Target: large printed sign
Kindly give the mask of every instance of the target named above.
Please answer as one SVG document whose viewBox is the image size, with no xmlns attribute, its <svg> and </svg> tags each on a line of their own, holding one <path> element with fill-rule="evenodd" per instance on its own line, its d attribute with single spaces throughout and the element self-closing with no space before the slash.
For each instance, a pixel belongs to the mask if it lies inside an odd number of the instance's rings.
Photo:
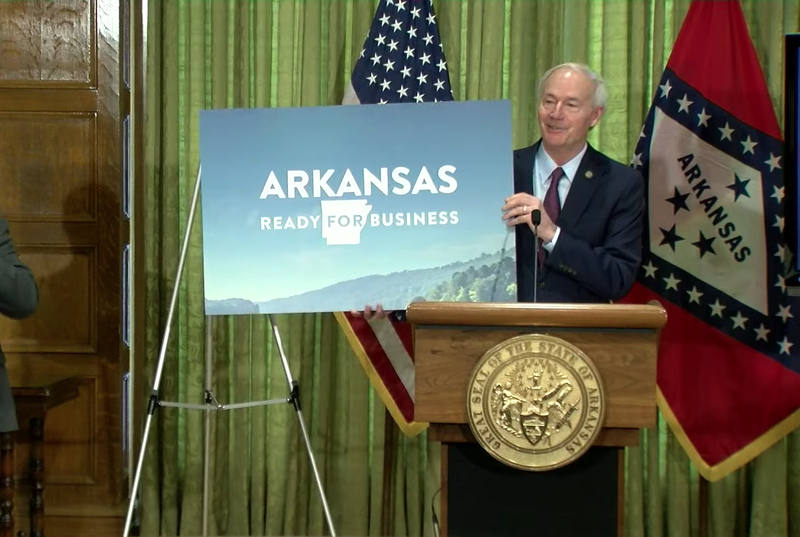
<svg viewBox="0 0 800 537">
<path fill-rule="evenodd" d="M 501 219 L 503 199 L 513 192 L 509 105 L 507 101 L 456 102 L 261 109 L 208 110 L 200 112 L 201 197 L 206 311 L 207 315 L 347 311 L 381 303 L 386 309 L 401 309 L 414 300 L 515 301 L 514 236 Z"/>
</svg>

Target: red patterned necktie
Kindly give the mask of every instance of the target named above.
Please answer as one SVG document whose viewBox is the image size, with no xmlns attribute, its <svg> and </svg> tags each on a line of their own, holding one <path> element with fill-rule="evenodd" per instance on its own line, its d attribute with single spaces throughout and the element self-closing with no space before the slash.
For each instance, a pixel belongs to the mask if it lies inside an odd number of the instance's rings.
<svg viewBox="0 0 800 537">
<path fill-rule="evenodd" d="M 549 176 L 550 185 L 543 201 L 543 208 L 553 223 L 556 223 L 561 208 L 559 199 L 558 188 L 561 179 L 565 177 L 565 175 L 562 168 L 558 167 Z"/>
<path fill-rule="evenodd" d="M 543 209 L 554 224 L 556 223 L 561 208 L 559 200 L 558 187 L 561 180 L 565 175 L 561 167 L 556 167 L 549 177 L 550 185 L 545 195 L 543 202 Z M 543 265 L 546 252 L 541 245 L 543 241 L 539 240 L 539 253 L 538 257 L 540 265 Z"/>
</svg>

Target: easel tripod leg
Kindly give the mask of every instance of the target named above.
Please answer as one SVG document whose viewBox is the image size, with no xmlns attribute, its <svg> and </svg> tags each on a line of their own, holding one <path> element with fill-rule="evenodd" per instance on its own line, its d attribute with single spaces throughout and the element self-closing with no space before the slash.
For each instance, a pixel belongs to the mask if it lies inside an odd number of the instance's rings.
<svg viewBox="0 0 800 537">
<path fill-rule="evenodd" d="M 275 342 L 277 346 L 290 393 L 290 401 L 295 410 L 315 480 L 321 500 L 326 520 L 332 536 L 336 536 L 335 530 L 327 500 L 311 445 L 305 422 L 302 413 L 299 394 L 299 385 L 293 378 L 290 371 L 287 359 L 284 352 L 279 333 L 278 328 L 273 315 L 269 315 L 269 321 L 271 325 Z"/>
<path fill-rule="evenodd" d="M 159 355 L 156 367 L 152 390 L 149 398 L 146 415 L 146 419 L 137 464 L 134 475 L 133 485 L 130 495 L 130 500 L 125 522 L 123 536 L 128 537 L 141 479 L 141 474 L 153 416 L 159 404 L 159 391 L 166 353 L 173 320 L 183 271 L 200 189 L 201 166 L 198 166 L 190 209 L 184 234 L 174 286 L 171 298 Z"/>
</svg>

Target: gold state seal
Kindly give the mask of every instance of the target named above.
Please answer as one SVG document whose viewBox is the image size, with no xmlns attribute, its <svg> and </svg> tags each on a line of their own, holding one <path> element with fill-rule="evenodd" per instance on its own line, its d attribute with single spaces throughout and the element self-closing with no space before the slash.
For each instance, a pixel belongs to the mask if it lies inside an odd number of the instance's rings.
<svg viewBox="0 0 800 537">
<path fill-rule="evenodd" d="M 601 380 L 595 366 L 585 354 L 570 343 L 552 336 L 533 334 L 514 337 L 492 348 L 478 362 L 469 381 L 467 401 L 469 421 L 473 434 L 486 451 L 505 464 L 519 469 L 541 471 L 561 467 L 580 457 L 593 443 L 602 426 L 605 413 L 605 401 Z"/>
</svg>

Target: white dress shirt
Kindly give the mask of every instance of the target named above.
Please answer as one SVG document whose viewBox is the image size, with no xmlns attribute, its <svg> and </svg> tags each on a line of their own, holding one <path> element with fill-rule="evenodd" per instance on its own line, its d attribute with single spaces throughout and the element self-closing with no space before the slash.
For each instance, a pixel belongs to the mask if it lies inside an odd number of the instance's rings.
<svg viewBox="0 0 800 537">
<path fill-rule="evenodd" d="M 534 196 L 543 202 L 547 191 L 551 182 L 549 178 L 552 173 L 558 166 L 546 152 L 543 145 L 540 145 L 535 157 L 533 176 L 533 192 Z M 558 190 L 560 206 L 563 208 L 565 202 L 573 180 L 576 174 L 587 148 L 587 144 L 584 145 L 580 152 L 561 167 L 565 175 L 560 181 Z M 542 245 L 544 249 L 550 253 L 555 246 L 560 233 L 560 228 L 556 225 L 556 230 L 551 241 Z"/>
</svg>

